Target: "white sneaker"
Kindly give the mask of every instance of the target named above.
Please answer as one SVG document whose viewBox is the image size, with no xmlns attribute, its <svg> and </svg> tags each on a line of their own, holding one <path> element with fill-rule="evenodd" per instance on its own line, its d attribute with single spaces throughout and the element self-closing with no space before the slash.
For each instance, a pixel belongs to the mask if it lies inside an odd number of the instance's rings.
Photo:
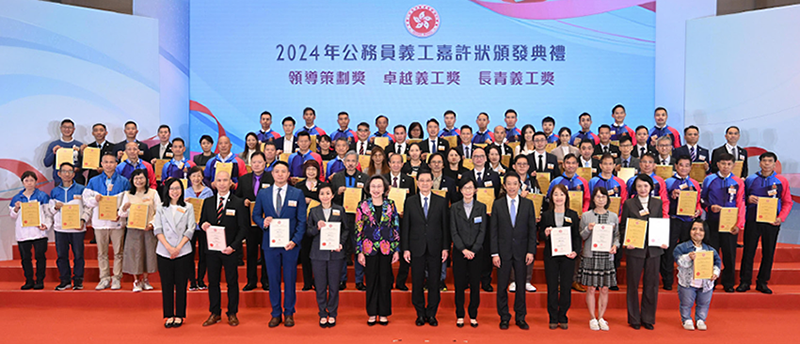
<svg viewBox="0 0 800 344">
<path fill-rule="evenodd" d="M 602 331 L 609 331 L 609 329 L 608 322 L 602 318 L 601 317 L 598 321 L 599 326 Z"/>
<path fill-rule="evenodd" d="M 530 283 L 526 283 L 525 287 L 527 292 L 536 292 L 537 290 L 537 288 Z"/>
<path fill-rule="evenodd" d="M 116 279 L 112 279 L 111 286 L 110 290 L 117 290 L 121 289 L 121 284 L 120 280 Z"/>
<path fill-rule="evenodd" d="M 109 279 L 104 279 L 100 281 L 100 283 L 96 286 L 95 290 L 103 290 L 109 288 L 110 284 L 110 283 Z"/>
<path fill-rule="evenodd" d="M 689 319 L 685 321 L 684 320 L 683 327 L 685 330 L 694 331 L 695 329 L 693 322 L 691 319 Z"/>
<path fill-rule="evenodd" d="M 133 286 L 132 292 L 140 292 L 143 290 L 142 286 L 142 282 L 138 281 L 134 281 Z"/>
<path fill-rule="evenodd" d="M 149 291 L 149 290 L 153 290 L 154 288 L 149 282 L 146 278 L 143 282 L 143 289 Z"/>
<path fill-rule="evenodd" d="M 599 324 L 597 319 L 591 319 L 589 323 L 590 329 L 594 331 L 599 331 L 600 329 Z"/>
<path fill-rule="evenodd" d="M 515 292 L 516 288 L 516 286 L 515 282 L 511 282 L 509 285 L 508 290 L 510 292 Z"/>
<path fill-rule="evenodd" d="M 697 329 L 703 331 L 707 330 L 707 327 L 704 321 L 702 320 L 698 320 L 696 323 L 696 325 Z"/>
</svg>

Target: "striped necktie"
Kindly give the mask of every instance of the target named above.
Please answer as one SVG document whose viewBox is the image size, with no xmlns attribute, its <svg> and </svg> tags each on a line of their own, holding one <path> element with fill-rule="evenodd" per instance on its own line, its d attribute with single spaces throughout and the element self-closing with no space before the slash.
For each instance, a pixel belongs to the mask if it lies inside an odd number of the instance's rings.
<svg viewBox="0 0 800 344">
<path fill-rule="evenodd" d="M 225 206 L 223 197 L 220 197 L 220 199 L 217 211 L 217 223 L 220 223 L 223 215 Z"/>
</svg>

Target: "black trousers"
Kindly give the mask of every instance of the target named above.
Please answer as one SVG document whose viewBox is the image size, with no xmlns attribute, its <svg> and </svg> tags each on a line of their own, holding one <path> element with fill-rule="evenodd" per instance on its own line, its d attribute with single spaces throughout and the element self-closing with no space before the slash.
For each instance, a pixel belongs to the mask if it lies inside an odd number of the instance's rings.
<svg viewBox="0 0 800 344">
<path fill-rule="evenodd" d="M 84 278 L 85 259 L 84 258 L 84 240 L 86 231 L 74 233 L 55 232 L 55 239 L 57 255 L 57 259 L 56 263 L 58 268 L 61 283 L 69 283 L 73 279 L 75 283 L 81 283 Z M 71 269 L 69 260 L 70 252 L 70 247 L 73 257 L 74 269 Z M 72 274 L 74 271 L 74 277 Z"/>
<path fill-rule="evenodd" d="M 544 263 L 547 286 L 547 307 L 550 324 L 563 323 L 568 323 L 567 312 L 571 304 L 571 285 L 573 281 L 575 261 L 564 256 L 549 257 L 545 254 Z M 517 289 L 525 289 L 518 285 Z"/>
<path fill-rule="evenodd" d="M 719 220 L 714 221 L 710 220 L 706 222 L 708 223 L 710 231 L 710 240 L 711 246 L 720 251 L 723 265 L 720 281 L 724 288 L 733 288 L 735 283 L 735 268 L 736 254 L 737 236 L 727 232 L 719 232 Z"/>
<path fill-rule="evenodd" d="M 312 267 L 314 270 L 314 275 L 318 277 L 314 280 L 317 303 L 319 310 L 318 314 L 320 318 L 327 317 L 331 317 L 335 318 L 338 316 L 339 294 L 340 271 L 343 264 L 345 264 L 344 259 L 336 259 L 332 260 L 312 260 Z"/>
<path fill-rule="evenodd" d="M 393 277 L 392 264 L 392 255 L 383 255 L 379 253 L 371 256 L 366 256 L 365 274 L 366 294 L 366 306 L 368 316 L 388 316 L 392 314 L 391 293 Z"/>
<path fill-rule="evenodd" d="M 679 219 L 672 218 L 670 221 L 670 239 L 668 248 L 661 257 L 660 268 L 661 280 L 665 286 L 669 285 L 670 286 L 674 284 L 675 270 L 675 262 L 673 255 L 674 250 L 678 243 L 682 242 L 681 237 L 685 231 L 687 237 L 691 231 L 692 221 L 683 221 Z"/>
<path fill-rule="evenodd" d="M 157 260 L 158 270 L 162 285 L 162 295 L 163 317 L 166 318 L 175 317 L 186 318 L 187 290 L 187 284 L 189 276 L 193 273 L 193 264 L 192 255 L 188 254 L 174 259 L 167 258 L 158 255 Z"/>
<path fill-rule="evenodd" d="M 21 263 L 25 277 L 26 283 L 44 283 L 44 281 L 46 270 L 46 255 L 45 255 L 48 245 L 48 238 L 39 238 L 41 239 L 27 240 L 18 242 L 18 248 L 21 258 Z M 34 271 L 31 259 L 35 257 L 36 261 L 36 269 L 35 274 L 36 278 L 34 281 Z M 33 248 L 33 254 L 31 251 Z"/>
<path fill-rule="evenodd" d="M 247 284 L 256 285 L 258 280 L 258 270 L 259 253 L 261 256 L 263 262 L 263 250 L 261 247 L 263 236 L 263 230 L 257 227 L 252 227 L 248 229 L 246 239 L 247 243 L 246 254 Z M 261 265 L 261 280 L 262 286 L 269 286 L 266 267 L 266 263 Z"/>
<path fill-rule="evenodd" d="M 467 260 L 461 251 L 453 250 L 452 260 L 453 262 L 453 276 L 455 284 L 455 305 L 457 318 L 465 318 L 464 308 L 465 298 L 465 291 L 469 286 L 470 292 L 470 301 L 468 309 L 468 314 L 471 319 L 476 319 L 478 310 L 480 303 L 480 281 L 483 274 L 485 262 L 484 253 L 484 249 L 475 253 L 473 260 Z"/>
<path fill-rule="evenodd" d="M 400 259 L 400 263 L 397 276 L 395 285 L 399 287 L 400 286 L 404 286 L 406 283 L 408 278 L 410 266 L 411 265 L 404 260 L 405 259 Z"/>
<path fill-rule="evenodd" d="M 524 260 L 508 259 L 502 261 L 498 273 L 497 305 L 498 313 L 502 321 L 510 321 L 511 317 L 508 305 L 508 288 L 512 266 L 516 280 L 521 281 L 525 280 L 526 276 L 526 265 Z M 524 320 L 527 313 L 526 304 L 526 290 L 523 285 L 516 288 L 515 295 L 514 309 L 515 313 L 515 320 L 518 321 Z"/>
<path fill-rule="evenodd" d="M 202 282 L 204 281 L 207 269 L 207 264 L 206 260 L 207 256 L 207 241 L 205 232 L 201 230 L 195 230 L 191 243 L 192 247 L 192 272 L 189 278 L 190 283 L 195 284 L 199 281 Z M 198 255 L 196 275 L 194 269 L 195 255 Z"/>
<path fill-rule="evenodd" d="M 632 325 L 641 325 L 642 323 L 655 324 L 655 317 L 657 305 L 658 293 L 658 282 L 660 260 L 660 256 L 649 256 L 649 252 L 646 258 L 634 257 L 629 254 L 626 259 L 627 273 L 627 301 L 628 323 Z M 641 305 L 640 307 L 639 290 L 640 280 L 642 280 L 642 290 Z"/>
<path fill-rule="evenodd" d="M 314 285 L 314 281 L 312 263 L 310 257 L 311 248 L 313 244 L 313 237 L 308 236 L 304 236 L 301 242 L 301 249 L 299 253 L 300 257 L 299 258 L 302 267 L 303 281 L 304 287 L 310 287 Z"/>
<path fill-rule="evenodd" d="M 238 313 L 239 290 L 238 283 L 238 259 L 236 253 L 229 255 L 225 255 L 218 251 L 208 251 L 206 255 L 207 257 L 209 285 L 208 283 L 209 303 L 209 310 L 211 314 L 221 315 L 221 291 L 220 287 L 221 273 L 224 266 L 227 287 L 228 304 L 227 307 L 228 310 L 227 315 L 234 315 Z"/>
<path fill-rule="evenodd" d="M 762 256 L 757 279 L 757 284 L 766 284 L 770 280 L 775 251 L 780 227 L 765 223 L 752 222 L 748 221 L 745 225 L 744 238 L 744 249 L 741 264 L 740 279 L 740 283 L 745 284 L 750 284 L 752 280 L 754 258 L 758 244 L 759 238 L 761 241 L 761 248 Z"/>
<path fill-rule="evenodd" d="M 492 272 L 494 271 L 494 267 L 492 263 L 492 259 L 490 250 L 488 249 L 491 245 L 490 235 L 486 234 L 485 237 L 484 243 L 482 247 L 485 248 L 480 252 L 483 256 L 483 261 L 480 279 L 482 287 L 486 287 L 491 285 L 492 279 Z"/>
<path fill-rule="evenodd" d="M 437 313 L 440 300 L 440 292 L 439 288 L 442 266 L 441 251 L 437 251 L 432 254 L 430 251 L 421 256 L 415 256 L 411 259 L 412 289 L 412 303 L 414 306 L 418 317 L 435 317 Z M 425 301 L 424 288 L 426 285 L 428 290 L 427 305 Z M 426 267 L 430 276 L 426 282 L 425 273 Z"/>
</svg>

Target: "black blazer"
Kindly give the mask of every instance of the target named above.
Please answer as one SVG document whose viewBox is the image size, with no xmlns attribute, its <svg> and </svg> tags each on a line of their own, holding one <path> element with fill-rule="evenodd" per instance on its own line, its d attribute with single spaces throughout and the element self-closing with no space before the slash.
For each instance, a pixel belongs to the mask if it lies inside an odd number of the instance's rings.
<svg viewBox="0 0 800 344">
<path fill-rule="evenodd" d="M 478 252 L 482 250 L 488 224 L 489 220 L 486 205 L 473 199 L 473 205 L 469 216 L 466 214 L 463 200 L 455 203 L 451 205 L 449 217 L 450 221 L 450 230 L 454 249 L 460 252 L 467 249 L 473 252 Z"/>
<path fill-rule="evenodd" d="M 493 203 L 490 221 L 491 255 L 499 254 L 501 260 L 506 261 L 512 259 L 523 261 L 528 253 L 535 254 L 537 247 L 537 225 L 535 219 L 534 209 L 532 201 L 526 198 L 518 197 L 519 202 L 515 226 L 512 226 L 510 216 L 507 200 L 505 196 L 498 199 Z"/>
<path fill-rule="evenodd" d="M 437 137 L 437 151 L 443 153 L 447 151 L 450 147 L 448 141 L 440 137 Z M 430 138 L 427 138 L 423 140 L 423 141 L 419 143 L 421 150 L 422 153 L 432 153 L 428 150 L 430 150 L 429 146 Z M 446 158 L 445 161 L 447 160 Z"/>
<path fill-rule="evenodd" d="M 298 148 L 296 139 L 293 141 L 292 150 L 293 151 L 289 152 L 283 151 L 283 149 L 285 137 L 281 136 L 283 137 L 278 138 L 273 141 L 276 147 L 276 150 L 280 150 L 284 153 L 294 153 Z"/>
<path fill-rule="evenodd" d="M 748 168 L 747 161 L 748 155 L 747 151 L 740 146 L 737 145 L 737 150 L 738 156 L 734 157 L 736 161 L 744 161 L 741 175 L 737 176 L 744 180 L 748 175 Z M 710 174 L 717 173 L 719 170 L 716 164 L 722 154 L 727 152 L 725 145 L 724 145 L 713 150 L 711 160 L 709 164 Z"/>
<path fill-rule="evenodd" d="M 541 170 L 539 165 L 538 160 L 535 153 L 527 155 L 530 167 L 532 171 L 550 173 L 551 179 L 552 179 L 558 176 L 562 173 L 559 166 L 557 157 L 555 155 L 548 153 L 545 154 L 544 165 Z"/>
<path fill-rule="evenodd" d="M 620 150 L 618 146 L 609 143 L 609 153 L 615 158 L 617 158 L 620 154 Z M 593 155 L 598 157 L 598 158 L 604 154 L 601 144 L 598 144 L 594 146 L 594 151 Z"/>
<path fill-rule="evenodd" d="M 511 147 L 506 144 L 502 144 L 501 153 L 501 155 L 508 155 L 511 157 L 511 161 L 513 162 L 514 154 L 514 150 L 510 148 Z M 488 148 L 491 146 L 487 144 L 487 158 L 488 156 Z M 494 145 L 499 147 L 501 146 L 494 143 L 492 145 Z"/>
<path fill-rule="evenodd" d="M 333 189 L 334 196 L 333 203 L 340 205 L 343 205 L 344 193 L 338 195 L 338 189 L 343 186 L 347 186 L 346 181 L 346 169 L 332 175 L 330 178 L 330 183 Z M 362 193 L 362 199 L 364 199 L 364 195 L 366 195 L 367 182 L 369 178 L 364 172 L 356 171 L 355 175 L 357 187 L 360 183 L 364 191 Z"/>
<path fill-rule="evenodd" d="M 641 148 L 637 145 L 634 145 L 631 154 L 634 157 L 642 159 L 641 158 L 639 149 Z M 656 148 L 650 145 L 647 145 L 647 153 L 656 154 L 657 154 Z"/>
<path fill-rule="evenodd" d="M 600 167 L 600 161 L 593 157 L 591 159 L 592 177 L 596 176 L 601 172 Z M 578 157 L 578 161 L 579 167 L 584 167 L 583 162 L 581 157 Z M 555 177 L 551 175 L 551 180 L 555 178 Z"/>
<path fill-rule="evenodd" d="M 172 153 L 172 144 L 168 142 L 167 148 L 165 151 L 165 155 L 163 156 L 160 155 L 160 142 L 154 146 L 149 148 L 150 159 L 172 159 L 172 154 L 167 155 L 167 153 Z M 151 160 L 147 160 L 148 163 Z"/>
<path fill-rule="evenodd" d="M 409 190 L 407 196 L 413 195 L 417 193 L 415 180 L 405 173 L 401 172 L 398 181 L 398 188 L 404 188 Z M 391 172 L 383 175 L 384 179 L 385 177 L 389 182 L 390 187 L 393 183 Z"/>
<path fill-rule="evenodd" d="M 494 188 L 495 197 L 499 197 L 501 189 L 501 183 L 499 174 L 490 168 L 485 167 L 483 171 L 482 179 L 481 183 L 477 182 L 476 172 L 473 170 L 469 170 L 466 174 L 462 174 L 462 180 L 465 178 L 469 178 L 475 182 L 476 188 L 480 188 L 489 187 Z"/>
<path fill-rule="evenodd" d="M 310 259 L 328 261 L 332 260 L 345 259 L 344 249 L 338 252 L 325 250 L 320 250 L 320 231 L 317 226 L 319 221 L 325 221 L 324 211 L 321 205 L 310 209 L 307 222 L 306 236 L 313 237 L 313 241 L 310 248 Z M 349 222 L 345 217 L 345 210 L 341 205 L 332 204 L 331 209 L 331 214 L 327 222 L 341 222 L 340 239 L 340 244 L 344 247 L 350 233 Z"/>
<path fill-rule="evenodd" d="M 464 145 L 460 142 L 459 142 L 455 149 L 458 154 L 463 157 L 464 157 Z M 472 158 L 472 154 L 478 147 L 473 144 L 470 144 L 470 150 L 469 148 L 470 156 L 469 158 Z"/>
<path fill-rule="evenodd" d="M 369 155 L 374 147 L 375 147 L 374 143 L 368 140 L 367 144 L 364 156 L 365 155 Z M 357 150 L 357 144 L 358 140 L 354 140 L 353 142 L 350 142 L 350 146 L 349 150 L 354 151 L 359 154 L 361 153 Z"/>
<path fill-rule="evenodd" d="M 398 145 L 394 142 L 390 143 L 390 146 L 387 146 L 387 150 L 386 148 L 387 153 L 394 153 L 398 154 L 407 155 L 410 147 L 410 144 L 406 141 L 404 142 L 405 146 L 403 150 L 398 150 Z"/>
<path fill-rule="evenodd" d="M 246 199 L 255 202 L 257 194 L 253 191 L 254 185 L 254 174 L 255 173 L 251 172 L 239 178 L 237 187 L 235 193 L 236 196 L 242 199 Z M 261 177 L 259 191 L 267 188 L 272 185 L 274 181 L 271 173 L 264 172 Z"/>
<path fill-rule="evenodd" d="M 328 186 L 328 183 L 322 182 L 318 182 L 314 190 L 309 190 L 304 179 L 294 186 L 303 192 L 304 197 L 309 198 L 313 200 L 319 201 L 319 189 L 324 186 Z"/>
<path fill-rule="evenodd" d="M 113 154 L 114 146 L 115 145 L 106 140 L 101 147 L 96 141 L 94 141 L 86 146 L 94 148 L 100 148 L 101 152 L 99 153 L 102 161 L 102 156 L 109 152 Z M 95 170 L 88 170 L 88 174 L 86 179 L 87 181 L 96 176 L 102 173 Z M 81 153 L 79 160 L 79 166 L 75 166 L 80 168 L 83 164 L 83 156 Z"/>
<path fill-rule="evenodd" d="M 434 257 L 441 257 L 441 250 L 449 250 L 450 246 L 450 242 L 448 212 L 448 204 L 446 199 L 440 196 L 430 193 L 428 216 L 425 217 L 422 205 L 422 198 L 421 194 L 414 195 L 406 198 L 404 205 L 404 215 L 401 222 L 401 251 L 410 251 L 413 257 L 418 257 L 427 254 Z"/>
<path fill-rule="evenodd" d="M 582 239 L 580 235 L 580 225 L 581 217 L 573 210 L 567 208 L 564 217 L 563 227 L 570 227 L 571 233 L 571 242 L 573 251 L 580 255 L 582 244 Z M 541 219 L 538 225 L 539 234 L 544 237 L 545 244 L 544 249 L 544 256 L 548 258 L 552 257 L 551 239 L 544 235 L 545 229 L 549 227 L 554 228 L 558 227 L 555 221 L 555 211 L 551 209 L 543 210 L 541 214 Z"/>
<path fill-rule="evenodd" d="M 410 161 L 406 161 L 408 162 L 405 162 L 401 170 L 402 173 L 410 175 L 413 172 L 413 168 Z M 418 171 L 429 169 L 428 165 L 427 164 L 423 159 L 418 167 Z"/>
<path fill-rule="evenodd" d="M 202 211 L 199 222 L 200 225 L 206 222 L 212 225 L 225 227 L 226 241 L 227 245 L 237 251 L 242 249 L 242 241 L 245 239 L 247 231 L 250 227 L 250 214 L 249 209 L 245 208 L 243 200 L 231 192 L 225 204 L 225 212 L 219 222 L 217 220 L 217 192 L 214 196 L 206 198 L 203 203 Z M 234 212 L 234 215 L 229 215 L 229 212 Z"/>
<path fill-rule="evenodd" d="M 620 229 L 620 234 L 623 239 L 628 218 L 643 220 L 649 220 L 649 218 L 660 218 L 665 217 L 662 210 L 662 201 L 651 196 L 648 201 L 648 215 L 641 215 L 640 211 L 644 209 L 637 195 L 634 197 L 624 201 L 621 214 Z M 662 255 L 665 251 L 660 247 L 654 247 L 647 246 L 649 233 L 647 233 L 645 237 L 645 249 L 640 249 L 626 250 L 627 254 L 633 257 L 645 258 L 647 253 L 652 257 Z"/>
<path fill-rule="evenodd" d="M 440 185 L 439 190 L 447 190 L 447 199 L 450 203 L 454 203 L 461 200 L 462 196 L 458 190 L 457 183 L 456 179 L 449 177 L 443 173 L 442 173 Z"/>
<path fill-rule="evenodd" d="M 709 168 L 711 165 L 709 161 L 711 157 L 709 153 L 708 149 L 696 145 L 696 154 L 695 159 L 691 162 L 709 162 Z M 690 151 L 687 145 L 682 146 L 674 150 L 672 156 L 677 157 L 684 156 L 691 157 Z"/>
</svg>

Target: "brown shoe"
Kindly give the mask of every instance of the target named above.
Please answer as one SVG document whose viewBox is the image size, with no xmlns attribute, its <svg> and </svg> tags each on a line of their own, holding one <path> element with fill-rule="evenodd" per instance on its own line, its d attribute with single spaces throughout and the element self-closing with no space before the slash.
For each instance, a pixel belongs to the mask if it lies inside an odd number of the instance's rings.
<svg viewBox="0 0 800 344">
<path fill-rule="evenodd" d="M 281 317 L 280 316 L 278 317 L 273 317 L 270 321 L 268 325 L 268 327 L 273 328 L 278 326 L 282 321 Z"/>
<path fill-rule="evenodd" d="M 586 292 L 586 287 L 577 282 L 573 282 L 572 285 L 572 289 L 573 289 L 579 292 Z"/>
<path fill-rule="evenodd" d="M 208 326 L 213 325 L 221 321 L 221 317 L 220 315 L 212 314 L 209 317 L 202 325 L 204 327 Z"/>
<path fill-rule="evenodd" d="M 286 318 L 284 324 L 285 327 L 293 327 L 295 324 L 293 317 L 293 316 L 289 315 L 291 316 L 286 316 Z"/>
<path fill-rule="evenodd" d="M 234 327 L 239 325 L 239 321 L 236 315 L 234 314 L 230 314 L 232 315 L 228 315 L 228 322 L 230 326 Z"/>
</svg>

